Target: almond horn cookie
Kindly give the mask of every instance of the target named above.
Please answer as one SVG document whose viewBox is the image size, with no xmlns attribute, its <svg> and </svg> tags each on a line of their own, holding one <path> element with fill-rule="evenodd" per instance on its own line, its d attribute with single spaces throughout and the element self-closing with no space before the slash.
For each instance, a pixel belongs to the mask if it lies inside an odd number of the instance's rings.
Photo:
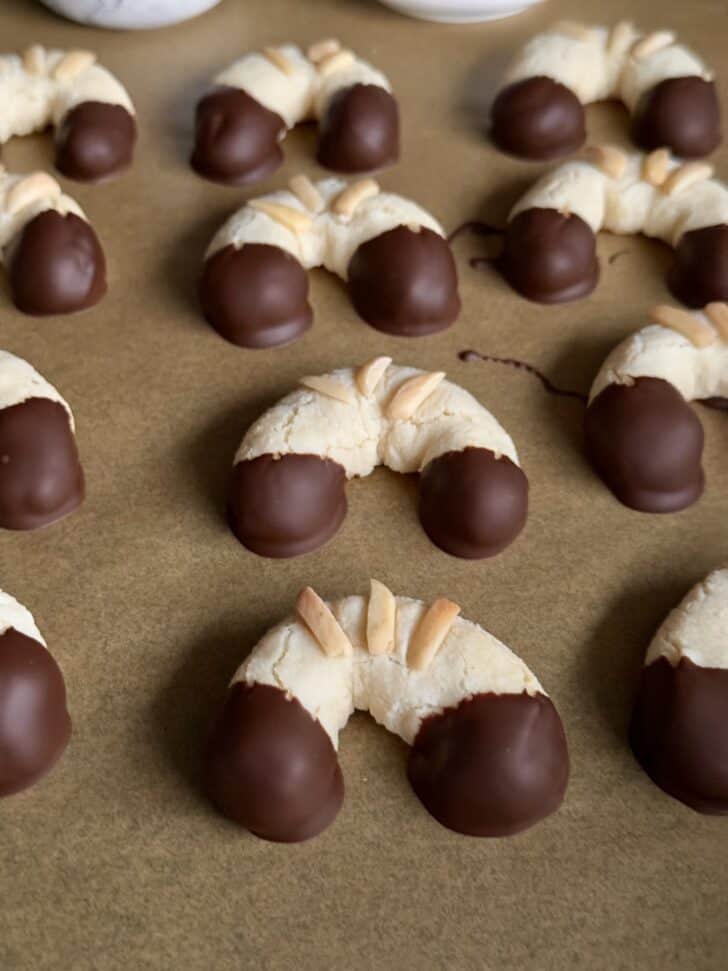
<svg viewBox="0 0 728 971">
<path fill-rule="evenodd" d="M 71 313 L 87 309 L 97 304 L 106 292 L 106 260 L 98 237 L 78 204 L 63 192 L 56 180 L 43 171 L 23 176 L 6 173 L 0 165 L 0 260 L 7 270 L 13 302 L 23 313 L 39 316 Z"/>
<path fill-rule="evenodd" d="M 626 505 L 645 512 L 672 512 L 693 504 L 701 495 L 705 484 L 702 466 L 703 428 L 689 402 L 707 400 L 728 406 L 728 303 L 714 303 L 698 314 L 667 306 L 656 307 L 652 314 L 654 322 L 620 343 L 606 358 L 592 385 L 585 421 L 586 449 L 594 468 L 618 499 Z"/>
<path fill-rule="evenodd" d="M 204 784 L 209 797 L 224 815 L 264 839 L 292 843 L 316 836 L 334 820 L 344 800 L 344 784 L 337 757 L 339 734 L 355 710 L 365 711 L 410 746 L 407 771 L 412 788 L 431 815 L 444 826 L 466 835 L 496 837 L 519 833 L 555 811 L 561 803 L 568 783 L 569 759 L 564 729 L 556 708 L 526 664 L 490 633 L 459 616 L 460 607 L 443 598 L 430 605 L 404 597 L 381 597 L 381 583 L 371 597 L 350 596 L 328 605 L 309 587 L 300 594 L 294 614 L 265 634 L 233 677 L 224 706 L 214 723 L 204 751 Z M 381 650 L 381 626 L 387 627 L 388 650 Z M 372 624 L 372 605 L 378 615 Z"/>
<path fill-rule="evenodd" d="M 71 734 L 71 722 L 66 706 L 66 692 L 63 676 L 56 662 L 48 650 L 30 612 L 13 598 L 0 589 L 0 798 L 28 788 L 49 772 L 64 752 Z"/>
<path fill-rule="evenodd" d="M 263 414 L 247 431 L 235 457 L 228 498 L 228 516 L 234 534 L 248 549 L 267 557 L 292 557 L 320 547 L 336 533 L 346 514 L 346 480 L 369 475 L 380 463 L 402 474 L 419 473 L 419 518 L 429 538 L 444 551 L 463 558 L 485 558 L 499 553 L 517 537 L 527 520 L 528 480 L 520 467 L 514 443 L 496 419 L 470 393 L 446 380 L 442 372 L 430 373 L 392 364 L 389 358 L 379 357 L 357 369 L 349 368 L 301 380 L 300 386 Z"/>
<path fill-rule="evenodd" d="M 692 589 L 661 625 L 648 649 L 639 684 L 630 727 L 630 740 L 634 754 L 652 780 L 667 793 L 701 813 L 728 814 L 728 610 L 728 569 L 718 569 Z"/>
<path fill-rule="evenodd" d="M 84 496 L 84 479 L 75 440 L 73 416 L 68 405 L 58 392 L 27 363 L 14 355 L 0 350 L 0 529 L 29 530 L 48 525 L 68 515 L 80 505 Z"/>
<path fill-rule="evenodd" d="M 128 93 L 118 80 L 97 62 L 94 53 L 82 50 L 63 51 L 46 49 L 36 43 L 20 54 L 0 55 L 0 145 L 14 136 L 22 136 L 54 126 L 55 131 L 57 168 L 67 177 L 81 181 L 99 181 L 114 175 L 131 164 L 136 136 L 135 110 Z"/>
<path fill-rule="evenodd" d="M 622 235 L 642 234 L 665 242 L 675 250 L 674 262 L 668 278 L 670 288 L 679 301 L 697 309 L 711 302 L 728 300 L 728 186 L 712 177 L 712 166 L 702 162 L 679 162 L 663 149 L 647 155 L 625 153 L 608 145 L 589 148 L 582 159 L 566 162 L 540 178 L 512 209 L 506 232 L 502 268 L 509 284 L 525 298 L 546 304 L 581 299 L 593 290 L 600 276 L 596 250 L 596 234 L 602 230 Z"/>
<path fill-rule="evenodd" d="M 450 246 L 439 223 L 421 207 L 408 199 L 382 191 L 370 177 L 350 184 L 332 177 L 314 184 L 301 175 L 290 181 L 290 188 L 251 200 L 228 220 L 213 239 L 207 251 L 199 291 L 204 316 L 221 336 L 239 346 L 254 348 L 278 346 L 296 340 L 311 324 L 312 312 L 308 302 L 308 270 L 321 266 L 345 280 L 357 314 L 375 329 L 399 336 L 424 336 L 445 329 L 455 321 L 460 309 L 457 274 Z"/>
<path fill-rule="evenodd" d="M 494 102 L 491 116 L 493 140 L 505 151 L 518 156 L 541 160 L 562 157 L 575 152 L 586 139 L 584 106 L 597 101 L 617 99 L 623 102 L 632 117 L 632 138 L 639 147 L 648 151 L 666 146 L 682 158 L 707 156 L 720 144 L 721 136 L 720 108 L 712 73 L 690 49 L 679 43 L 673 33 L 665 30 L 644 34 L 625 21 L 611 28 L 593 27 L 571 22 L 562 22 L 532 38 L 518 54 L 506 73 L 505 84 Z"/>
<path fill-rule="evenodd" d="M 326 168 L 349 174 L 375 170 L 396 162 L 399 154 L 399 113 L 387 77 L 332 39 L 315 43 L 305 55 L 296 45 L 286 44 L 247 54 L 215 77 L 212 88 L 197 105 L 195 141 L 191 164 L 199 174 L 216 181 L 240 184 L 265 178 L 283 162 L 281 143 L 287 132 L 301 122 L 314 119 L 319 125 L 318 162 Z"/>
</svg>

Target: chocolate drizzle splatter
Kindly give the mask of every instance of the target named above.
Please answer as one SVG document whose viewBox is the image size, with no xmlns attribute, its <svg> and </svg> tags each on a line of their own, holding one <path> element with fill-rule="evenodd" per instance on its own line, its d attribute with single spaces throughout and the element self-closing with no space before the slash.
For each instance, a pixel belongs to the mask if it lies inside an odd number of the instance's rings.
<svg viewBox="0 0 728 971">
<path fill-rule="evenodd" d="M 475 235 L 483 237 L 504 235 L 505 229 L 493 226 L 480 220 L 471 220 L 463 223 L 454 230 L 448 237 L 448 242 L 452 244 L 459 237 L 466 234 Z"/>
<path fill-rule="evenodd" d="M 587 404 L 588 396 L 582 392 L 559 388 L 545 375 L 531 364 L 515 359 L 486 355 L 471 349 L 458 352 L 458 358 L 462 361 L 467 363 L 477 361 L 503 364 L 529 373 L 538 378 L 545 390 L 549 393 L 557 396 L 573 398 Z"/>
<path fill-rule="evenodd" d="M 708 408 L 721 411 L 728 411 L 728 397 L 709 397 L 711 398 L 698 399 L 698 403 Z"/>
</svg>

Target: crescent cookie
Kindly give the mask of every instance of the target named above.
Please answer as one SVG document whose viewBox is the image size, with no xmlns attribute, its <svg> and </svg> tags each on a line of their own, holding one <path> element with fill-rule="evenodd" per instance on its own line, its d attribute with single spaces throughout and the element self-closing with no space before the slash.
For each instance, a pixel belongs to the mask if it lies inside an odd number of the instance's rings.
<svg viewBox="0 0 728 971">
<path fill-rule="evenodd" d="M 26 362 L 5 351 L 0 351 L 0 528 L 26 530 L 48 525 L 71 513 L 80 505 L 84 496 L 84 480 L 75 441 L 73 416 L 68 405 L 58 392 Z"/>
<path fill-rule="evenodd" d="M 0 797 L 8 796 L 32 786 L 53 767 L 65 750 L 71 734 L 71 722 L 66 706 L 66 694 L 64 680 L 59 667 L 48 650 L 30 612 L 12 597 L 0 590 Z"/>
<path fill-rule="evenodd" d="M 112 176 L 131 163 L 136 136 L 135 110 L 129 95 L 121 84 L 111 73 L 96 62 L 96 55 L 87 51 L 47 50 L 39 45 L 33 45 L 20 55 L 8 54 L 0 56 L 0 145 L 14 136 L 21 136 L 46 129 L 50 124 L 55 128 L 57 168 L 67 177 L 82 181 L 96 181 Z"/>
<path fill-rule="evenodd" d="M 547 304 L 578 299 L 593 291 L 599 276 L 595 234 L 602 230 L 618 234 L 643 234 L 663 241 L 675 249 L 675 260 L 668 279 L 672 292 L 687 305 L 698 308 L 712 302 L 728 300 L 728 186 L 713 177 L 712 167 L 702 162 L 679 163 L 664 149 L 648 154 L 626 154 L 608 145 L 589 149 L 585 158 L 564 163 L 538 180 L 515 205 L 509 217 L 502 264 L 504 275 L 513 288 L 529 299 Z"/>
<path fill-rule="evenodd" d="M 652 780 L 667 793 L 699 812 L 713 814 L 728 814 L 728 612 L 728 568 L 714 571 L 692 589 L 661 625 L 648 649 L 631 720 L 630 739 L 634 754 Z"/>
<path fill-rule="evenodd" d="M 231 217 L 216 234 L 207 251 L 199 291 L 205 318 L 224 338 L 237 345 L 252 348 L 271 347 L 291 342 L 311 326 L 312 312 L 308 302 L 308 270 L 321 266 L 345 280 L 356 312 L 375 329 L 400 336 L 424 336 L 451 326 L 460 311 L 457 274 L 451 250 L 441 225 L 418 204 L 393 193 L 383 192 L 372 178 L 348 184 L 334 177 L 313 184 L 304 176 L 296 176 L 285 189 L 253 199 Z"/>
<path fill-rule="evenodd" d="M 317 120 L 319 128 L 318 162 L 325 167 L 342 173 L 357 173 L 379 169 L 395 162 L 399 154 L 399 113 L 387 77 L 332 39 L 314 44 L 305 55 L 296 45 L 287 44 L 244 55 L 214 79 L 214 87 L 197 105 L 195 144 L 191 159 L 192 168 L 205 177 L 226 183 L 239 184 L 265 178 L 283 162 L 281 143 L 288 130 L 309 119 Z"/>
<path fill-rule="evenodd" d="M 13 301 L 20 311 L 33 315 L 49 315 L 70 313 L 93 307 L 106 292 L 106 260 L 98 238 L 79 205 L 64 193 L 54 178 L 42 171 L 23 176 L 7 173 L 0 165 L 0 261 L 7 269 Z"/>
<path fill-rule="evenodd" d="M 623 102 L 632 117 L 632 138 L 639 147 L 648 151 L 666 146 L 681 157 L 704 157 L 721 143 L 720 109 L 712 73 L 690 49 L 679 43 L 671 30 L 643 34 L 624 21 L 611 29 L 564 22 L 531 39 L 515 59 L 506 73 L 505 84 L 492 106 L 492 135 L 497 145 L 510 154 L 540 160 L 566 156 L 580 147 L 585 139 L 585 104 L 614 98 Z"/>
<path fill-rule="evenodd" d="M 430 373 L 391 364 L 391 358 L 379 357 L 357 369 L 346 368 L 322 376 L 303 378 L 300 386 L 263 414 L 247 431 L 235 457 L 228 502 L 229 520 L 236 536 L 248 548 L 263 556 L 286 557 L 298 555 L 320 547 L 338 531 L 347 509 L 345 486 L 349 478 L 368 476 L 380 463 L 402 474 L 420 473 L 419 518 L 430 539 L 444 551 L 463 558 L 482 558 L 497 554 L 516 538 L 527 521 L 528 481 L 519 464 L 514 442 L 495 418 L 469 392 L 445 380 L 442 372 Z"/>
<path fill-rule="evenodd" d="M 285 619 L 262 638 L 236 673 L 204 751 L 204 781 L 209 796 L 223 814 L 265 839 L 292 843 L 316 836 L 332 822 L 343 802 L 344 785 L 337 758 L 338 736 L 355 710 L 363 710 L 410 746 L 407 777 L 426 809 L 445 827 L 473 836 L 504 836 L 520 832 L 559 808 L 567 786 L 569 767 L 567 744 L 560 716 L 533 673 L 510 649 L 481 627 L 459 617 L 460 607 L 443 598 L 430 605 L 394 594 L 373 579 L 369 597 L 350 596 L 328 605 L 309 587 L 298 596 L 296 615 Z"/>
<path fill-rule="evenodd" d="M 705 482 L 702 466 L 703 434 L 701 423 L 687 402 L 720 398 L 728 407 L 728 304 L 715 303 L 696 314 L 670 307 L 658 307 L 652 312 L 655 322 L 620 343 L 606 358 L 592 386 L 585 422 L 587 452 L 597 472 L 620 501 L 635 509 L 650 512 L 672 512 L 689 506 L 701 496 Z"/>
</svg>

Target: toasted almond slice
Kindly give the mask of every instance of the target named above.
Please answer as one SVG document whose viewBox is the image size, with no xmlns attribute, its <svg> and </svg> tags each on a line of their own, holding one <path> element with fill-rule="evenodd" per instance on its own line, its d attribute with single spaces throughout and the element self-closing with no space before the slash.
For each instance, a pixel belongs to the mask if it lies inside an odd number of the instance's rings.
<svg viewBox="0 0 728 971">
<path fill-rule="evenodd" d="M 300 173 L 289 181 L 289 188 L 309 211 L 316 213 L 321 212 L 325 206 L 325 202 L 316 187 L 308 177 Z"/>
<path fill-rule="evenodd" d="M 299 382 L 302 386 L 336 400 L 349 404 L 353 404 L 356 400 L 356 395 L 354 391 L 340 381 L 328 375 L 320 376 L 308 376 L 301 378 Z"/>
<path fill-rule="evenodd" d="M 704 348 L 715 342 L 717 336 L 713 328 L 691 313 L 685 310 L 667 305 L 660 305 L 651 310 L 651 316 L 654 321 L 683 335 L 695 346 L 699 348 Z"/>
<path fill-rule="evenodd" d="M 372 359 L 360 367 L 356 374 L 356 384 L 361 394 L 368 398 L 371 397 L 388 367 L 392 362 L 392 358 L 387 356 L 380 356 Z"/>
<path fill-rule="evenodd" d="M 724 302 L 713 302 L 704 307 L 704 313 L 715 327 L 723 341 L 728 341 L 728 303 Z"/>
<path fill-rule="evenodd" d="M 660 148 L 646 155 L 643 163 L 642 176 L 645 181 L 656 187 L 660 187 L 665 183 L 670 171 L 670 151 L 666 148 Z"/>
<path fill-rule="evenodd" d="M 298 596 L 295 609 L 299 616 L 305 623 L 325 654 L 330 657 L 347 656 L 352 654 L 353 649 L 350 641 L 329 608 L 311 587 L 305 587 Z"/>
<path fill-rule="evenodd" d="M 288 76 L 292 76 L 295 72 L 295 68 L 288 57 L 280 49 L 273 47 L 264 47 L 261 52 L 264 57 L 279 70 Z"/>
<path fill-rule="evenodd" d="M 610 52 L 626 47 L 633 36 L 634 32 L 634 28 L 632 23 L 627 21 L 619 21 L 612 29 L 609 34 L 607 45 L 607 50 Z"/>
<path fill-rule="evenodd" d="M 408 648 L 407 663 L 410 668 L 417 671 L 423 671 L 428 667 L 442 645 L 461 609 L 457 604 L 444 598 L 438 598 L 428 609 L 421 619 L 413 634 Z"/>
<path fill-rule="evenodd" d="M 342 49 L 320 59 L 317 64 L 317 70 L 320 76 L 324 78 L 337 71 L 344 69 L 354 62 L 354 54 L 349 50 Z"/>
<path fill-rule="evenodd" d="M 33 44 L 26 49 L 22 55 L 23 66 L 26 72 L 33 75 L 42 75 L 45 69 L 46 59 L 45 50 L 41 45 Z"/>
<path fill-rule="evenodd" d="M 370 595 L 367 613 L 367 643 L 369 654 L 377 656 L 391 654 L 395 646 L 396 614 L 396 597 L 384 584 L 373 578 L 370 581 Z"/>
<path fill-rule="evenodd" d="M 59 62 L 56 66 L 53 73 L 54 79 L 60 82 L 67 83 L 72 81 L 95 63 L 96 59 L 96 55 L 92 52 L 81 50 L 75 50 L 67 53 Z"/>
<path fill-rule="evenodd" d="M 347 218 L 351 217 L 362 202 L 377 195 L 380 191 L 378 183 L 372 178 L 365 178 L 349 185 L 332 201 L 331 211 L 337 215 Z"/>
<path fill-rule="evenodd" d="M 387 416 L 392 420 L 406 420 L 413 416 L 422 403 L 429 397 L 445 377 L 445 372 L 430 372 L 418 375 L 404 382 L 398 389 L 392 398 L 387 409 Z"/>
<path fill-rule="evenodd" d="M 589 146 L 585 151 L 585 157 L 610 178 L 618 180 L 623 176 L 628 164 L 628 159 L 625 153 L 619 148 L 608 145 L 601 145 L 597 146 Z"/>
<path fill-rule="evenodd" d="M 5 201 L 5 210 L 9 215 L 13 215 L 35 202 L 42 199 L 57 199 L 61 194 L 61 189 L 58 183 L 48 174 L 44 172 L 37 172 L 24 178 L 13 186 L 7 194 Z"/>
<path fill-rule="evenodd" d="M 295 234 L 305 233 L 310 227 L 312 221 L 309 215 L 295 208 L 263 199 L 254 199 L 247 202 L 250 207 L 265 214 Z"/>
<path fill-rule="evenodd" d="M 666 31 L 656 31 L 649 34 L 636 41 L 631 50 L 631 55 L 638 60 L 644 59 L 673 44 L 676 38 L 674 32 L 665 30 Z"/>
<path fill-rule="evenodd" d="M 686 162 L 678 168 L 673 170 L 662 185 L 662 190 L 666 195 L 671 196 L 678 194 L 698 183 L 711 178 L 713 174 L 713 167 L 708 163 L 700 161 Z"/>
<path fill-rule="evenodd" d="M 591 39 L 593 35 L 593 30 L 584 24 L 579 22 L 569 20 L 565 20 L 560 22 L 554 27 L 553 32 L 562 34 L 577 40 L 586 41 Z"/>
<path fill-rule="evenodd" d="M 309 60 L 315 64 L 317 64 L 325 58 L 337 53 L 341 50 L 341 44 L 336 38 L 327 38 L 319 41 L 313 44 L 309 47 L 307 52 Z"/>
</svg>

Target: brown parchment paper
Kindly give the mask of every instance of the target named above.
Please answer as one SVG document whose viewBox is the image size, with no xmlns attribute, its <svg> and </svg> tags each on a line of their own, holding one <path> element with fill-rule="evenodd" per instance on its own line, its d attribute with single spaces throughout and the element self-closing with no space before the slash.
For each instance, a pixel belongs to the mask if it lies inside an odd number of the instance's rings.
<svg viewBox="0 0 728 971">
<path fill-rule="evenodd" d="M 728 107 L 728 3 L 715 1 L 551 0 L 525 16 L 488 25 L 447 27 L 410 21 L 366 0 L 229 0 L 200 20 L 153 33 L 113 33 L 72 26 L 29 0 L 3 0 L 0 10 L 2 50 L 34 43 L 91 49 L 128 84 L 138 108 L 142 132 L 136 164 L 125 177 L 100 187 L 69 184 L 103 239 L 110 267 L 110 293 L 97 308 L 81 316 L 36 321 L 20 315 L 0 291 L 0 346 L 27 358 L 65 394 L 75 412 L 89 493 L 81 512 L 43 532 L 0 535 L 0 585 L 30 607 L 65 673 L 75 730 L 69 750 L 52 775 L 34 790 L 0 803 L 0 966 L 4 971 L 114 969 L 611 969 L 719 969 L 728 966 L 728 820 L 698 816 L 662 793 L 641 772 L 624 741 L 631 696 L 646 645 L 665 613 L 705 572 L 728 560 L 728 419 L 703 408 L 707 494 L 693 509 L 665 517 L 641 515 L 619 505 L 588 468 L 581 450 L 582 404 L 546 394 L 533 376 L 501 366 L 458 361 L 464 347 L 528 360 L 564 387 L 586 391 L 608 348 L 644 323 L 648 307 L 664 299 L 668 249 L 638 238 L 600 237 L 603 276 L 593 298 L 549 309 L 522 301 L 494 275 L 467 266 L 485 245 L 472 237 L 456 241 L 464 311 L 450 332 L 413 342 L 377 334 L 356 317 L 339 282 L 320 271 L 312 276 L 315 325 L 297 345 L 255 353 L 228 345 L 200 320 L 194 286 L 207 240 L 248 193 L 203 182 L 186 166 L 194 104 L 207 79 L 240 53 L 265 44 L 339 36 L 389 74 L 402 107 L 404 158 L 380 180 L 429 207 L 449 229 L 476 216 L 498 221 L 538 167 L 503 157 L 483 138 L 484 108 L 508 54 L 536 30 L 562 16 L 593 22 L 631 17 L 647 28 L 671 26 L 720 70 L 723 104 Z M 232 673 L 255 641 L 287 611 L 304 583 L 331 597 L 365 590 L 372 574 L 400 593 L 427 599 L 445 594 L 525 658 L 554 698 L 568 729 L 572 779 L 562 811 L 520 837 L 496 842 L 461 838 L 430 819 L 407 785 L 404 746 L 364 716 L 353 717 L 340 748 L 348 795 L 335 825 L 312 843 L 288 847 L 259 842 L 215 815 L 197 790 L 196 768 L 200 739 Z M 386 470 L 349 486 L 349 516 L 335 540 L 316 553 L 288 561 L 260 560 L 235 543 L 223 520 L 224 493 L 232 456 L 246 425 L 304 374 L 362 361 L 377 353 L 448 374 L 482 399 L 513 435 L 532 485 L 530 517 L 523 537 L 494 560 L 473 563 L 450 558 L 429 544 L 418 524 L 412 487 Z M 316 175 L 313 131 L 299 130 L 286 138 L 286 167 L 259 187 L 266 191 L 300 170 Z M 51 165 L 51 139 L 41 135 L 8 144 L 3 154 L 9 169 Z M 591 135 L 624 142 L 626 115 L 614 104 L 589 109 Z M 726 149 L 717 155 L 718 173 L 728 176 Z"/>
</svg>

